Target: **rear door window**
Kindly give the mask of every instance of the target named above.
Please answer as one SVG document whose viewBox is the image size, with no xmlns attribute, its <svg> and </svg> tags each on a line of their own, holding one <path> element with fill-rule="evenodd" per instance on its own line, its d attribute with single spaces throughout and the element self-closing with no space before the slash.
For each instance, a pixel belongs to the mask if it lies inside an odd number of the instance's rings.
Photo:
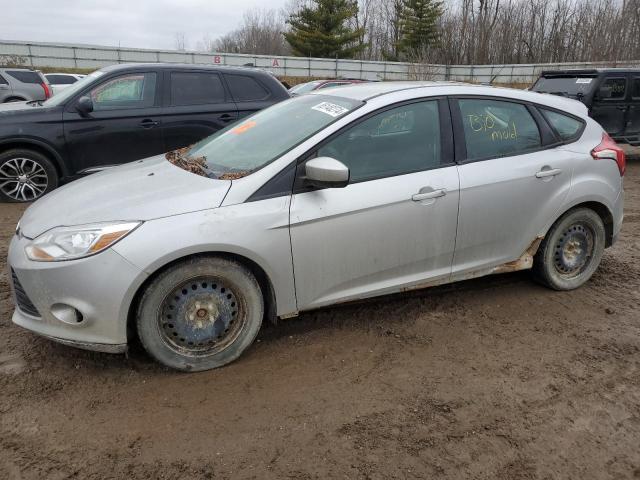
<svg viewBox="0 0 640 480">
<path fill-rule="evenodd" d="M 513 102 L 489 99 L 459 99 L 458 102 L 462 119 L 467 152 L 467 160 L 475 160 L 521 154 L 541 147 L 541 137 L 537 124 L 525 105 Z"/>
<path fill-rule="evenodd" d="M 170 79 L 170 92 L 171 98 L 169 103 L 173 106 L 181 106 L 203 104 L 211 104 L 224 103 L 226 100 L 225 90 L 220 77 L 217 73 L 201 72 L 171 72 Z"/>
<path fill-rule="evenodd" d="M 544 117 L 558 134 L 562 140 L 571 140 L 577 137 L 581 130 L 584 124 L 575 118 L 553 111 L 545 109 L 540 109 Z"/>
<path fill-rule="evenodd" d="M 231 93 L 235 101 L 241 102 L 246 101 L 257 101 L 266 99 L 269 96 L 270 92 L 252 77 L 243 75 L 224 74 Z"/>
<path fill-rule="evenodd" d="M 600 96 L 605 100 L 620 100 L 625 98 L 626 94 L 627 79 L 624 77 L 617 77 L 613 78 L 606 78 L 599 90 L 600 92 Z"/>
<path fill-rule="evenodd" d="M 43 82 L 42 78 L 40 76 L 37 72 L 31 71 L 7 70 L 6 73 L 14 78 L 19 81 L 25 83 L 35 84 L 39 84 Z"/>
<path fill-rule="evenodd" d="M 101 110 L 131 108 L 141 108 L 150 107 L 155 105 L 156 80 L 156 73 L 150 72 L 146 73 L 137 73 L 124 75 L 109 79 L 90 91 L 89 95 L 93 102 L 95 111 Z"/>
</svg>

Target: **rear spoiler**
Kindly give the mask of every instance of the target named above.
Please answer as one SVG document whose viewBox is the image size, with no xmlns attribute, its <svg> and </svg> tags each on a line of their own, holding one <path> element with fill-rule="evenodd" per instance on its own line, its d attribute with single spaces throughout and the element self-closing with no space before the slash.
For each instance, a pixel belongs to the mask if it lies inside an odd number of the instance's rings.
<svg viewBox="0 0 640 480">
<path fill-rule="evenodd" d="M 599 71 L 595 69 L 570 69 L 566 70 L 545 70 L 541 72 L 540 76 L 549 78 L 552 77 L 568 77 L 566 76 L 581 77 L 581 76 L 588 77 L 598 75 Z"/>
</svg>

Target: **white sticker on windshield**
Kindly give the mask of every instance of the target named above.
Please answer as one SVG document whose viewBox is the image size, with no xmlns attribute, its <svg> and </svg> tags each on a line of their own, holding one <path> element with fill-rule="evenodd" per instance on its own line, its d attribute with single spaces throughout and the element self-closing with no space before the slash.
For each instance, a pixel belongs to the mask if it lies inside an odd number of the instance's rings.
<svg viewBox="0 0 640 480">
<path fill-rule="evenodd" d="M 312 107 L 312 109 L 329 115 L 333 117 L 337 117 L 349 111 L 348 109 L 339 105 L 334 104 L 327 102 L 324 102 Z"/>
<path fill-rule="evenodd" d="M 591 83 L 593 79 L 591 78 L 578 78 L 577 80 L 576 78 L 576 83 L 579 84 L 589 84 Z"/>
</svg>

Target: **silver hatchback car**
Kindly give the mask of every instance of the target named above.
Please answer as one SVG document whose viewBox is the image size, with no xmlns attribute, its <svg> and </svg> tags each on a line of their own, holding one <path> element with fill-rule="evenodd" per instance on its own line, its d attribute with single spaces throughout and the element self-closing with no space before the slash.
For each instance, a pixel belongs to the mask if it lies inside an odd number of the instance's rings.
<svg viewBox="0 0 640 480">
<path fill-rule="evenodd" d="M 187 149 L 114 168 L 68 185 L 45 196 L 26 211 L 11 242 L 8 261 L 17 305 L 12 321 L 23 327 L 72 346 L 121 353 L 136 334 L 150 355 L 166 366 L 191 371 L 220 367 L 234 360 L 253 342 L 264 318 L 293 317 L 300 312 L 338 303 L 503 272 L 533 268 L 534 277 L 555 290 L 572 290 L 587 281 L 599 265 L 604 249 L 614 243 L 622 224 L 624 154 L 577 101 L 531 92 L 449 83 L 374 83 L 326 90 L 287 100 L 243 120 Z"/>
</svg>

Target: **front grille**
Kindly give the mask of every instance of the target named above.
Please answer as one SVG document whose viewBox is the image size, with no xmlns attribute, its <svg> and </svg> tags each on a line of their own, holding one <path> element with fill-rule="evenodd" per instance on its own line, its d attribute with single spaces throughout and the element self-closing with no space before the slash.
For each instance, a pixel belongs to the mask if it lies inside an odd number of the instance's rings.
<svg viewBox="0 0 640 480">
<path fill-rule="evenodd" d="M 16 303 L 18 308 L 25 313 L 32 316 L 40 317 L 40 314 L 37 309 L 33 304 L 24 290 L 14 270 L 11 268 L 11 274 Z"/>
</svg>

